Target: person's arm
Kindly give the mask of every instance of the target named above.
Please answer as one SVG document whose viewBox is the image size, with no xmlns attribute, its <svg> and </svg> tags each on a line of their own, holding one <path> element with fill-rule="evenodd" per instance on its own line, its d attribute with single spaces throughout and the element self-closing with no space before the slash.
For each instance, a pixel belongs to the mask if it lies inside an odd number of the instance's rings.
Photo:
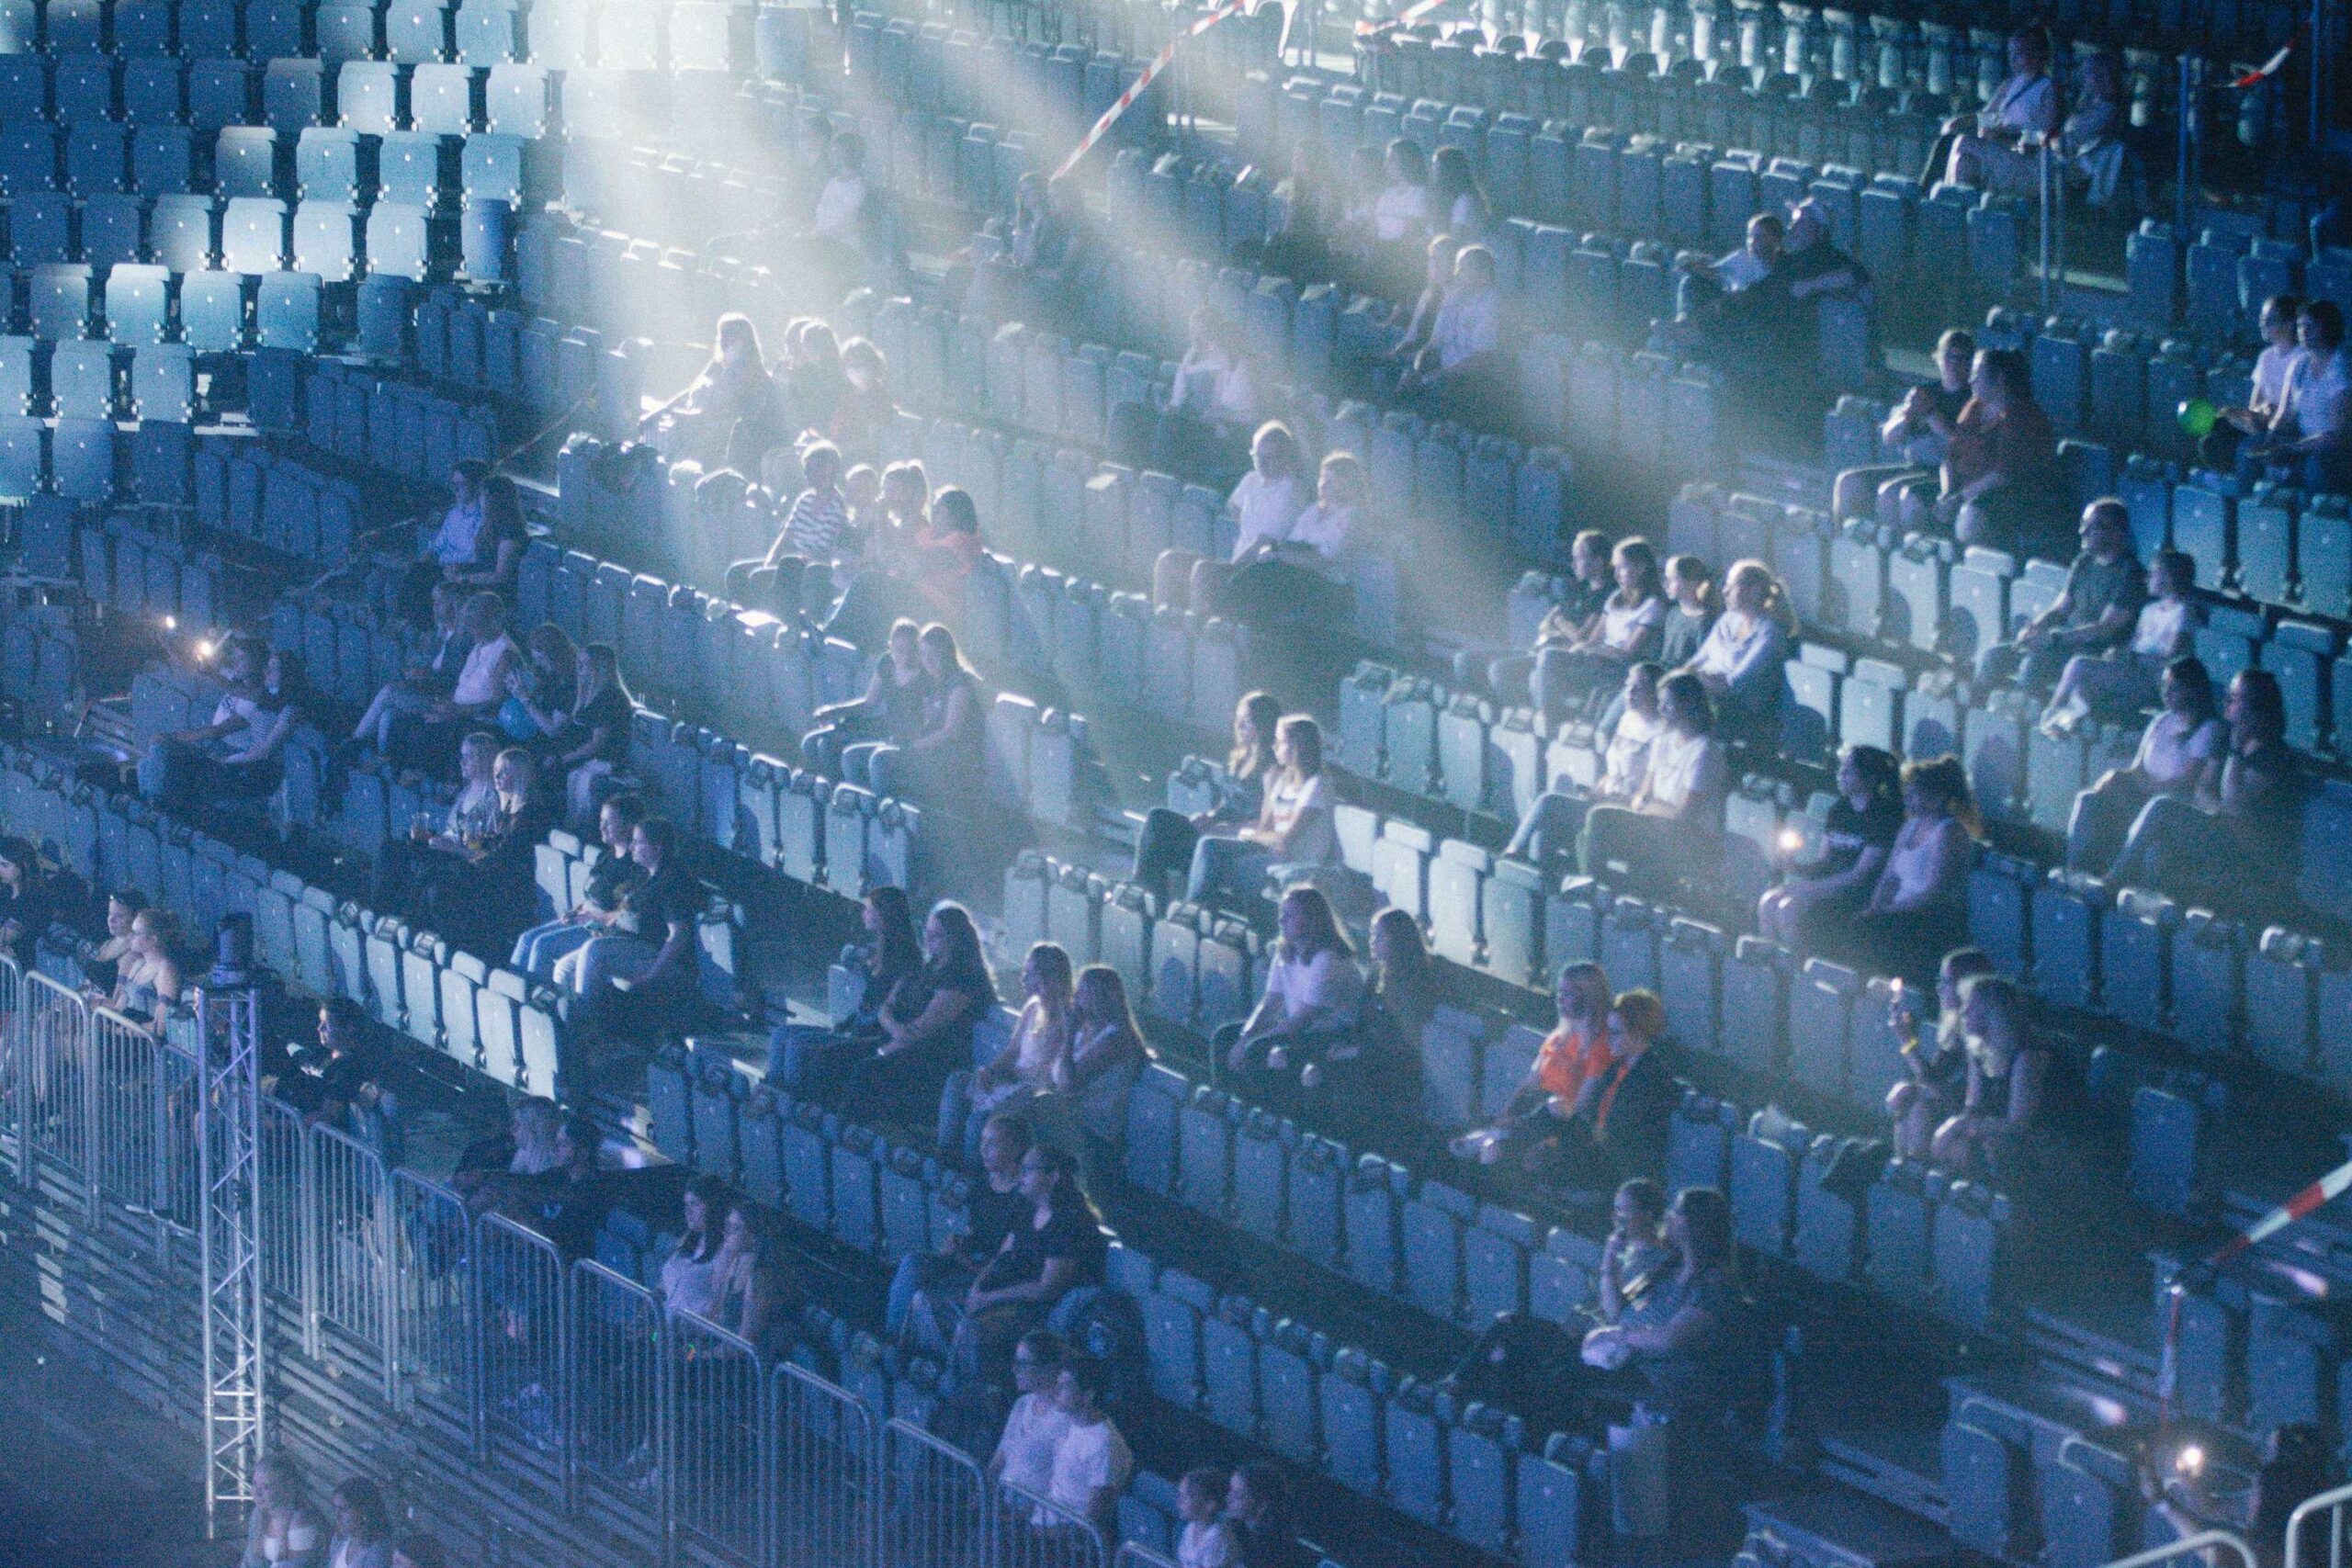
<svg viewBox="0 0 2352 1568">
<path fill-rule="evenodd" d="M 1253 1040 L 1273 1031 L 1283 1005 L 1280 992 L 1270 989 L 1265 991 L 1242 1024 L 1240 1037 L 1242 1041 Z"/>
<path fill-rule="evenodd" d="M 2039 1052 L 2020 1052 L 2012 1068 L 2008 1112 L 2004 1124 L 2011 1132 L 2025 1130 L 2038 1121 L 2043 1098 L 2046 1058 Z"/>
<path fill-rule="evenodd" d="M 1621 1234 L 1613 1234 L 1605 1245 L 1599 1281 L 1600 1315 L 1605 1324 L 1615 1325 L 1623 1315 L 1625 1306 L 1622 1281 L 1623 1239 Z"/>
<path fill-rule="evenodd" d="M 1684 1306 L 1663 1325 L 1628 1326 L 1623 1330 L 1627 1346 L 1638 1352 L 1668 1353 L 1679 1351 L 1696 1344 L 1716 1329 L 1713 1314 L 1699 1305 Z"/>
<path fill-rule="evenodd" d="M 974 1009 L 974 997 L 965 990 L 944 987 L 934 990 L 922 1010 L 913 1020 L 901 1022 L 887 1009 L 879 1020 L 888 1042 L 881 1047 L 881 1055 L 891 1055 L 919 1046 L 961 1023 Z"/>
<path fill-rule="evenodd" d="M 1841 872 L 1824 876 L 1792 878 L 1787 886 L 1789 890 L 1809 898 L 1823 898 L 1849 893 L 1874 886 L 1885 864 L 1887 854 L 1884 845 L 1864 844 L 1853 863 Z"/>
<path fill-rule="evenodd" d="M 949 694 L 938 728 L 914 739 L 905 748 L 910 753 L 921 754 L 935 750 L 949 743 L 951 739 L 960 733 L 969 720 L 972 698 L 967 685 L 960 680 Z"/>
<path fill-rule="evenodd" d="M 1288 823 L 1280 829 L 1267 846 L 1279 860 L 1288 859 L 1292 853 L 1292 847 L 1308 828 L 1329 813 L 1329 807 L 1310 802 L 1293 813 Z"/>
<path fill-rule="evenodd" d="M 635 985 L 640 987 L 650 987 L 663 979 L 692 943 L 693 921 L 673 917 L 669 922 L 665 939 L 653 963 Z"/>
<path fill-rule="evenodd" d="M 2072 607 L 2072 595 L 2070 587 L 2041 613 L 2031 618 L 2020 631 L 2017 640 L 2023 645 L 2038 641 L 2062 627 Z"/>
<path fill-rule="evenodd" d="M 1893 891 L 1879 907 L 1882 913 L 1900 913 L 1926 906 L 1943 894 L 1965 871 L 1973 843 L 1965 830 L 1955 821 L 1948 820 L 1938 829 L 1935 872 L 1924 888 L 1913 896 Z"/>
<path fill-rule="evenodd" d="M 1074 1258 L 1048 1257 L 1036 1279 L 984 1291 L 976 1285 L 967 1298 L 967 1310 L 976 1313 L 999 1305 L 1026 1303 L 1053 1303 L 1076 1284 L 1080 1267 Z"/>
<path fill-rule="evenodd" d="M 1073 1050 L 1069 1057 L 1066 1077 L 1067 1092 L 1080 1093 L 1094 1081 L 1126 1060 L 1132 1045 L 1139 1045 L 1124 1029 L 1114 1027 L 1099 1032 L 1091 1041 Z"/>
<path fill-rule="evenodd" d="M 455 566 L 445 570 L 444 580 L 455 584 L 482 588 L 496 588 L 513 582 L 515 578 L 523 547 L 521 540 L 511 537 L 502 537 L 497 544 L 492 563 L 487 570 L 477 571 Z"/>
<path fill-rule="evenodd" d="M 568 771 L 595 758 L 605 750 L 615 738 L 609 726 L 603 724 L 590 726 L 581 744 L 559 758 L 556 765 Z"/>
</svg>

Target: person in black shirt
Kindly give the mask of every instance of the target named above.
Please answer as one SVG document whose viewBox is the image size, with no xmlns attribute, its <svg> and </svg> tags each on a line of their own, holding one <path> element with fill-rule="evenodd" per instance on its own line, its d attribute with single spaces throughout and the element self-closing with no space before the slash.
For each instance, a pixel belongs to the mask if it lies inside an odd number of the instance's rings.
<svg viewBox="0 0 2352 1568">
<path fill-rule="evenodd" d="M 1662 1169 L 1668 1122 L 1679 1096 L 1659 1040 L 1667 1026 L 1663 1002 L 1653 990 L 1633 989 L 1616 996 L 1606 1021 L 1609 1062 L 1584 1078 L 1560 1143 L 1566 1186 L 1576 1191 L 1609 1190 L 1630 1177 L 1655 1177 Z"/>
<path fill-rule="evenodd" d="M 549 767 L 563 776 L 568 822 L 585 825 L 595 814 L 599 784 L 626 763 L 636 704 L 622 678 L 615 648 L 608 643 L 591 643 L 579 650 L 571 711 L 552 738 Z"/>
<path fill-rule="evenodd" d="M 1932 492 L 1961 414 L 1971 396 L 1971 370 L 1977 346 L 1973 333 L 1955 328 L 1943 333 L 1937 344 L 1938 381 L 1912 387 L 1882 424 L 1878 434 L 1882 451 L 1901 455 L 1904 461 L 1863 466 L 1839 472 L 1833 493 L 1833 516 L 1841 521 L 1849 517 L 1900 516 L 1902 493 L 1912 489 Z"/>
<path fill-rule="evenodd" d="M 28 840 L 13 836 L 0 840 L 0 951 L 24 966 L 30 967 L 34 943 L 54 915 L 37 851 Z"/>
<path fill-rule="evenodd" d="M 1234 1472 L 1227 1488 L 1227 1517 L 1239 1549 L 1239 1568 L 1307 1568 L 1314 1560 L 1298 1538 L 1289 1487 L 1274 1466 L 1261 1462 L 1243 1463 Z"/>
<path fill-rule="evenodd" d="M 535 1181 L 511 1188 L 512 1218 L 549 1239 L 567 1263 L 594 1254 L 596 1235 L 611 1204 L 611 1196 L 600 1168 L 601 1136 L 593 1122 L 576 1115 L 566 1120 L 557 1140 L 559 1166 Z"/>
<path fill-rule="evenodd" d="M 630 852 L 646 877 L 624 894 L 620 909 L 610 929 L 557 962 L 556 984 L 597 1005 L 616 982 L 626 982 L 631 992 L 662 998 L 682 992 L 694 971 L 694 926 L 705 902 L 700 887 L 674 863 L 675 829 L 666 818 L 650 818 L 636 825 Z"/>
<path fill-rule="evenodd" d="M 800 739 L 803 764 L 830 776 L 840 776 L 842 749 L 852 744 L 877 742 L 904 747 L 922 733 L 924 703 L 931 686 L 920 659 L 918 622 L 900 616 L 889 627 L 886 650 L 877 660 L 865 692 L 857 700 L 819 707 L 812 716 L 817 726 Z"/>
<path fill-rule="evenodd" d="M 963 1299 L 982 1270 L 1002 1248 L 1014 1225 L 1031 1218 L 1035 1203 L 1022 1192 L 1022 1168 L 1033 1142 L 1027 1121 L 1018 1114 L 1001 1112 L 989 1118 L 980 1134 L 981 1179 L 970 1186 L 962 1234 L 948 1235 L 934 1255 L 911 1254 L 900 1261 L 890 1285 L 885 1324 L 893 1340 L 904 1339 L 918 1314 L 927 1316 L 934 1327 L 959 1315 Z"/>
<path fill-rule="evenodd" d="M 390 1165 L 400 1162 L 404 1140 L 397 1097 L 381 1086 L 379 1066 L 366 1039 L 367 1021 L 358 1002 L 338 996 L 322 1002 L 318 1012 L 316 1046 L 289 1053 L 288 1071 L 264 1088 L 303 1114 L 307 1124 L 329 1126 L 377 1149 Z"/>
<path fill-rule="evenodd" d="M 876 1016 L 882 1037 L 870 1051 L 849 1061 L 845 1097 L 860 1116 L 901 1119 L 933 1116 L 947 1074 L 971 1060 L 972 1027 L 997 998 L 970 912 L 958 904 L 944 901 L 933 909 L 923 930 L 925 961 L 921 972 L 895 987 Z"/>
<path fill-rule="evenodd" d="M 481 948 L 496 951 L 528 920 L 536 894 L 535 852 L 555 825 L 553 807 L 538 786 L 537 771 L 529 753 L 517 747 L 498 752 L 491 771 L 498 807 L 488 832 L 424 869 L 421 901 L 440 931 Z"/>
<path fill-rule="evenodd" d="M 962 1319 L 953 1333 L 950 1359 L 967 1388 L 1002 1381 L 1012 1347 L 1025 1332 L 1041 1325 L 1069 1291 L 1102 1282 L 1111 1237 L 1080 1183 L 1077 1158 L 1059 1147 L 1038 1143 L 1023 1157 L 1020 1190 L 1035 1207 L 1026 1224 L 1014 1224 L 1004 1243 L 964 1296 Z"/>
<path fill-rule="evenodd" d="M 1903 822 L 1899 761 L 1892 753 L 1876 747 L 1852 746 L 1842 751 L 1837 775 L 1838 795 L 1825 824 L 1823 855 L 1807 868 L 1792 868 L 1786 881 L 1761 896 L 1758 915 L 1759 933 L 1787 948 L 1803 951 L 1811 946 L 1820 922 L 1856 910 L 1869 897 Z"/>
<path fill-rule="evenodd" d="M 604 852 L 590 871 L 582 902 L 554 920 L 527 930 L 517 939 L 510 957 L 510 967 L 520 975 L 543 982 L 551 979 L 555 962 L 611 926 L 617 916 L 626 892 L 644 877 L 630 853 L 635 827 L 644 817 L 642 797 L 631 794 L 607 799 L 599 811 L 599 835 Z"/>
<path fill-rule="evenodd" d="M 2188 897 L 2210 897 L 2233 908 L 2263 914 L 2290 901 L 2302 795 L 2300 762 L 2284 739 L 2286 718 L 2280 684 L 2270 671 L 2249 669 L 2233 677 L 2222 714 L 2230 730 L 2228 750 L 2218 777 L 2200 786 L 2192 799 L 2168 795 L 2151 799 L 2135 819 L 2108 879 L 2111 885 L 2155 888 Z"/>
<path fill-rule="evenodd" d="M 790 1094 L 806 1097 L 830 1096 L 853 1061 L 877 1049 L 885 1039 L 879 1015 L 900 986 L 916 982 L 923 966 L 923 950 L 912 919 L 910 902 L 903 889 L 887 885 L 868 890 L 862 906 L 862 920 L 868 941 L 844 952 L 842 963 L 856 971 L 861 990 L 851 1012 L 834 1024 L 782 1024 L 770 1037 L 766 1077 Z"/>
</svg>

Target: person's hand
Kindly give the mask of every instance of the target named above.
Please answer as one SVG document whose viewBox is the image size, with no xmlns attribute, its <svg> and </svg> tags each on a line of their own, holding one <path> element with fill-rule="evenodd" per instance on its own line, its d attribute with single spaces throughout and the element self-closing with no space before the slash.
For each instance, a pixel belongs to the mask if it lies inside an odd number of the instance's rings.
<svg viewBox="0 0 2352 1568">
<path fill-rule="evenodd" d="M 1966 502 L 1956 491 L 1939 496 L 1933 504 L 1933 513 L 1938 521 L 1948 525 L 1955 521 Z"/>
</svg>

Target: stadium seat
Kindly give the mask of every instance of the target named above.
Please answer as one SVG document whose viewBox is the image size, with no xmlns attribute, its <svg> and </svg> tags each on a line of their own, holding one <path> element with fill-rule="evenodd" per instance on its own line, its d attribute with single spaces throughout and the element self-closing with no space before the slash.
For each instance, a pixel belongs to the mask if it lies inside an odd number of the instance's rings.
<svg viewBox="0 0 2352 1568">
<path fill-rule="evenodd" d="M 92 282 L 91 269 L 82 265 L 40 265 L 31 269 L 27 321 L 33 336 L 51 341 L 86 336 L 90 326 Z"/>
<path fill-rule="evenodd" d="M 73 237 L 74 202 L 65 194 L 43 191 L 15 196 L 8 205 L 8 233 L 11 263 L 20 268 L 71 263 L 76 252 Z"/>
<path fill-rule="evenodd" d="M 277 272 L 286 263 L 288 219 L 285 202 L 273 198 L 241 197 L 228 200 L 221 220 L 220 248 L 221 270 L 253 276 Z"/>
<path fill-rule="evenodd" d="M 315 275 L 324 285 L 349 283 L 362 268 L 358 248 L 359 219 L 354 208 L 339 199 L 306 199 L 296 207 L 292 221 L 292 262 L 297 270 Z"/>
<path fill-rule="evenodd" d="M 107 343 L 84 341 L 59 343 L 51 361 L 51 384 L 55 411 L 61 420 L 90 421 L 111 420 L 115 415 L 117 367 L 112 346 Z"/>
<path fill-rule="evenodd" d="M 184 341 L 197 354 L 232 352 L 244 345 L 247 286 L 243 275 L 223 271 L 192 271 L 181 280 L 180 313 Z"/>
<path fill-rule="evenodd" d="M 145 195 L 158 197 L 174 193 L 185 193 L 196 188 L 197 172 L 195 145 L 191 130 L 186 125 L 141 123 L 135 126 L 131 150 L 131 182 L 133 188 Z"/>
<path fill-rule="evenodd" d="M 193 421 L 195 405 L 195 374 L 192 350 L 185 344 L 150 344 L 133 350 L 130 395 L 132 412 L 143 426 L 155 422 L 184 425 Z M 143 496 L 150 491 L 143 467 L 140 488 Z"/>
<path fill-rule="evenodd" d="M 311 354 L 318 348 L 322 278 L 308 270 L 267 273 L 261 278 L 256 304 L 256 343 L 263 349 L 288 349 Z"/>
</svg>

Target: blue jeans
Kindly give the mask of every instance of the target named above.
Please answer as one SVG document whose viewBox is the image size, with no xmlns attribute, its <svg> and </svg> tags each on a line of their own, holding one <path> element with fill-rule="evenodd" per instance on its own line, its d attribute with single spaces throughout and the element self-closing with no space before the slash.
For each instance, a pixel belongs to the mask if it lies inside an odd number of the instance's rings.
<svg viewBox="0 0 2352 1568">
<path fill-rule="evenodd" d="M 556 961 L 601 933 L 601 928 L 584 921 L 558 920 L 528 929 L 517 938 L 509 964 L 517 973 L 530 978 L 544 981 L 551 979 Z"/>
<path fill-rule="evenodd" d="M 1263 846 L 1236 838 L 1210 836 L 1202 838 L 1194 849 L 1186 897 L 1194 904 L 1245 901 L 1255 897 L 1267 873 L 1275 862 L 1272 853 Z"/>
</svg>

